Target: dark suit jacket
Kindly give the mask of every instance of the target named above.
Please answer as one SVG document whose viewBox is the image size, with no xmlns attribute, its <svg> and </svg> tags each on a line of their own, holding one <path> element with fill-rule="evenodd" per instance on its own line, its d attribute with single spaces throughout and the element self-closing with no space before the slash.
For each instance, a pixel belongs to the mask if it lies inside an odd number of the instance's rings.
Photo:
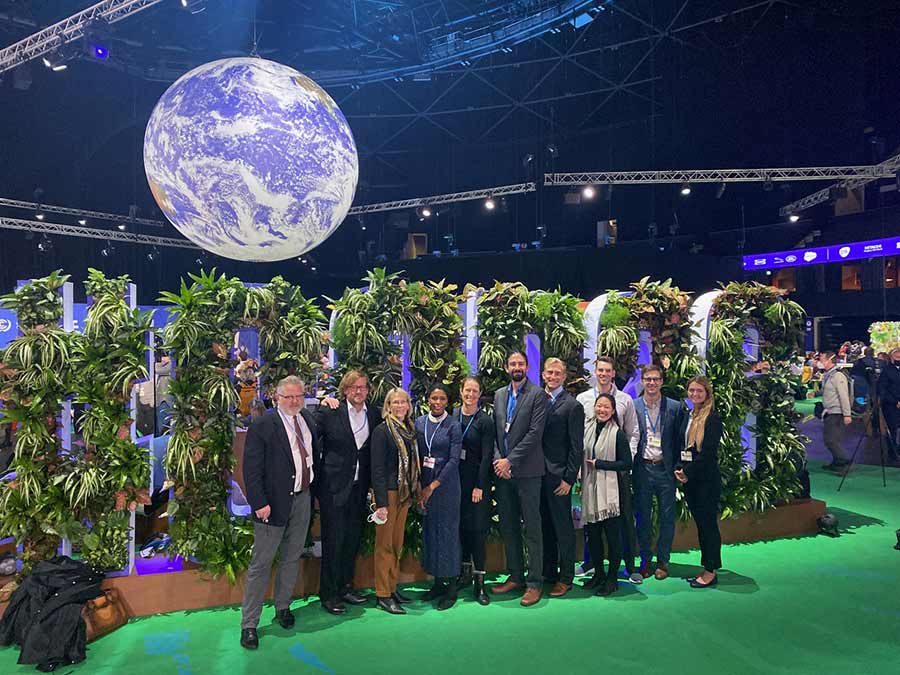
<svg viewBox="0 0 900 675">
<path fill-rule="evenodd" d="M 499 388 L 495 393 L 494 404 L 494 415 L 497 438 L 496 458 L 506 457 L 511 462 L 513 478 L 526 478 L 541 477 L 545 470 L 542 443 L 547 407 L 546 396 L 543 389 L 533 384 L 526 378 L 519 389 L 516 406 L 511 420 L 509 433 L 505 434 L 506 419 L 508 399 L 508 387 Z M 506 443 L 504 447 L 504 435 Z"/>
<path fill-rule="evenodd" d="M 671 474 L 677 461 L 677 432 L 679 419 L 680 403 L 674 399 L 662 397 L 660 404 L 660 412 L 659 429 L 661 429 L 661 448 L 665 469 Z M 639 434 L 637 453 L 635 460 L 635 470 L 641 466 L 647 442 L 647 431 L 646 407 L 643 397 L 638 397 L 634 402 L 638 422 Z"/>
<path fill-rule="evenodd" d="M 295 482 L 295 468 L 288 434 L 276 409 L 253 420 L 248 430 L 245 445 L 243 463 L 243 473 L 247 499 L 254 512 L 267 505 L 271 507 L 268 523 L 274 526 L 286 526 L 292 507 L 292 493 Z M 321 461 L 321 446 L 314 416 L 305 409 L 301 409 L 301 414 L 312 435 L 312 448 L 307 449 L 313 454 L 313 481 L 309 491 L 311 500 L 320 477 Z"/>
<path fill-rule="evenodd" d="M 559 395 L 553 405 L 548 404 L 546 420 L 542 440 L 546 474 L 556 478 L 555 484 L 558 485 L 558 479 L 563 480 L 570 485 L 574 485 L 584 457 L 584 410 L 581 404 L 564 389 Z"/>
<path fill-rule="evenodd" d="M 318 486 L 319 499 L 330 498 L 338 505 L 347 504 L 353 485 L 357 462 L 359 462 L 359 480 L 363 494 L 367 493 L 371 482 L 371 464 L 370 445 L 373 431 L 382 421 L 380 412 L 371 405 L 367 405 L 369 436 L 362 448 L 357 450 L 356 443 L 350 423 L 346 401 L 342 401 L 336 409 L 332 410 L 324 405 L 317 410 L 316 418 L 322 442 L 322 456 L 323 470 Z"/>
<path fill-rule="evenodd" d="M 685 408 L 679 413 L 678 430 L 676 441 L 678 454 L 675 469 L 683 469 L 689 481 L 699 482 L 706 481 L 721 481 L 721 476 L 718 463 L 718 451 L 723 431 L 721 419 L 715 411 L 711 412 L 707 418 L 704 429 L 704 437 L 699 450 L 694 446 L 686 447 L 685 434 L 690 414 Z M 680 456 L 682 451 L 691 452 L 692 461 L 683 461 Z"/>
</svg>

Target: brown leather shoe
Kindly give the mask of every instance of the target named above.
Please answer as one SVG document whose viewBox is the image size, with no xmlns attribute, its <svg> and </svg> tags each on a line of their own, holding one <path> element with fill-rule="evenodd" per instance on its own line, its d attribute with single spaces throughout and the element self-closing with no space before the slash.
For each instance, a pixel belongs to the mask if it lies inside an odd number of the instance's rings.
<svg viewBox="0 0 900 675">
<path fill-rule="evenodd" d="M 652 571 L 651 571 L 649 563 L 643 563 L 640 568 L 639 572 L 644 579 L 646 579 L 654 575 Z"/>
<path fill-rule="evenodd" d="M 535 604 L 542 598 L 542 589 L 535 587 L 528 587 L 521 600 L 521 605 L 527 607 Z"/>
<path fill-rule="evenodd" d="M 668 563 L 658 563 L 657 568 L 654 574 L 655 579 L 660 580 L 666 579 L 669 575 L 668 572 Z"/>
<path fill-rule="evenodd" d="M 514 581 L 510 580 L 500 585 L 493 585 L 489 588 L 493 594 L 503 594 L 511 592 L 520 588 L 520 585 Z"/>
<path fill-rule="evenodd" d="M 554 583 L 554 585 L 549 595 L 554 598 L 563 597 L 571 590 L 572 586 L 561 582 Z"/>
</svg>

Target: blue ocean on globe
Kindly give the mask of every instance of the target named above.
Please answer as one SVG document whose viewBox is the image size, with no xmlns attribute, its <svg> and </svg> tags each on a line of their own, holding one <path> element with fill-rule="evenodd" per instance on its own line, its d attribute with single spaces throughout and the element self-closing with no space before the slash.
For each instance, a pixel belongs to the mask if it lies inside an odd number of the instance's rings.
<svg viewBox="0 0 900 675">
<path fill-rule="evenodd" d="M 230 58 L 207 63 L 183 75 L 162 95 L 148 122 L 144 142 L 144 165 L 150 188 L 163 213 L 182 234 L 207 251 L 232 259 L 257 262 L 282 260 L 301 255 L 322 243 L 344 220 L 353 200 L 358 179 L 358 155 L 350 128 L 334 100 L 310 78 L 287 66 L 259 58 Z"/>
</svg>

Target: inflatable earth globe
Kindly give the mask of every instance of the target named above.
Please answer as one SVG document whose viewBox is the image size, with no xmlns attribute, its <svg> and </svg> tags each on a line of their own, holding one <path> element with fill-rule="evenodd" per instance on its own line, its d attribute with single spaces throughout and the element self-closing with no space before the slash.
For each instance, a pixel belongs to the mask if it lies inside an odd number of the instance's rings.
<svg viewBox="0 0 900 675">
<path fill-rule="evenodd" d="M 283 260 L 301 255 L 322 243 L 343 222 L 353 200 L 358 178 L 358 158 L 354 139 L 344 117 L 334 100 L 311 79 L 284 65 L 258 58 L 231 58 L 212 62 L 193 69 L 174 83 L 159 100 L 149 120 L 144 139 L 144 165 L 150 188 L 163 213 L 182 234 L 207 251 L 232 259 L 259 262 Z"/>
</svg>

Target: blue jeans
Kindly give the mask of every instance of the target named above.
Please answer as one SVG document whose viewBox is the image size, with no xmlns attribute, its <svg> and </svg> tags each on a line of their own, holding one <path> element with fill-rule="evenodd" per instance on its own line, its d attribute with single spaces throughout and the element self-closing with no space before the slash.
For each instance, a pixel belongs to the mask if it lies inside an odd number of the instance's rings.
<svg viewBox="0 0 900 675">
<path fill-rule="evenodd" d="M 651 520 L 653 495 L 657 496 L 659 508 L 659 532 L 657 544 L 657 563 L 668 563 L 674 536 L 675 524 L 675 479 L 673 473 L 667 470 L 664 464 L 646 464 L 641 462 L 636 465 L 634 475 L 635 482 L 637 533 L 642 563 L 649 563 L 652 557 Z"/>
</svg>

